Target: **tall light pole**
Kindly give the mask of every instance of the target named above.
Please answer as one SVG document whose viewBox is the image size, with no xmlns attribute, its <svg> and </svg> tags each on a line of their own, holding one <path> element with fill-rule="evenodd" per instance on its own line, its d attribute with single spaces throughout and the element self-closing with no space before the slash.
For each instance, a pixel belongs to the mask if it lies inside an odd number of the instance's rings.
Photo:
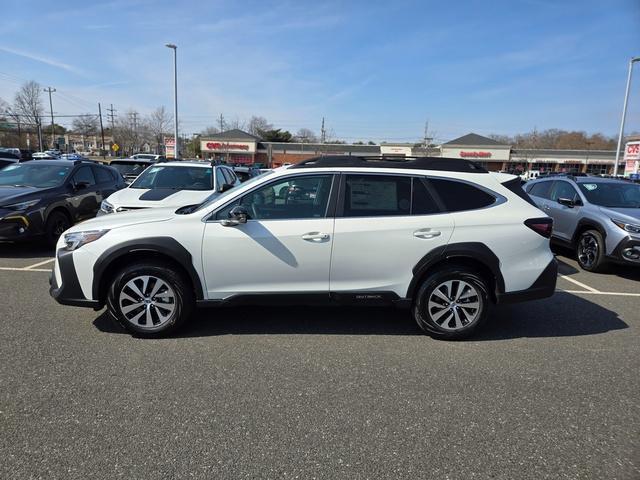
<svg viewBox="0 0 640 480">
<path fill-rule="evenodd" d="M 175 141 L 174 146 L 174 158 L 177 159 L 179 150 L 178 129 L 178 114 L 177 91 L 177 46 L 174 44 L 166 44 L 165 46 L 173 50 L 174 54 L 174 137 Z"/>
<path fill-rule="evenodd" d="M 640 61 L 640 57 L 632 57 L 629 62 L 628 74 L 626 87 L 621 121 L 617 145 L 615 161 L 614 169 L 613 173 L 614 177 L 618 175 L 619 158 L 623 135 L 626 116 L 626 112 L 631 81 L 633 64 L 638 61 Z"/>
</svg>

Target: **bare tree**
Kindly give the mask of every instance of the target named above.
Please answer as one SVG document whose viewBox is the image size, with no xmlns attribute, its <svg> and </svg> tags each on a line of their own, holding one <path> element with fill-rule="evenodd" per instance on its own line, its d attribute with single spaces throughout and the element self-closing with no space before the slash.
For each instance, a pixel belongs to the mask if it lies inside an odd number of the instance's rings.
<svg viewBox="0 0 640 480">
<path fill-rule="evenodd" d="M 234 129 L 245 130 L 247 127 L 245 123 L 237 117 L 235 119 L 231 120 L 225 122 L 225 125 L 226 129 Z"/>
<path fill-rule="evenodd" d="M 13 109 L 16 115 L 21 115 L 23 124 L 38 125 L 43 112 L 43 107 L 41 97 L 42 88 L 36 81 L 30 81 L 23 84 L 18 91 L 15 96 Z"/>
<path fill-rule="evenodd" d="M 75 118 L 72 123 L 72 128 L 74 133 L 81 135 L 82 139 L 83 146 L 83 150 L 86 151 L 86 137 L 90 135 L 95 135 L 97 131 L 98 127 L 98 121 L 96 115 L 86 113 Z"/>
<path fill-rule="evenodd" d="M 219 129 L 217 127 L 213 126 L 208 126 L 210 127 L 206 127 L 201 133 L 202 136 L 207 136 L 214 135 L 218 133 L 219 133 Z"/>
<path fill-rule="evenodd" d="M 294 140 L 301 143 L 316 143 L 318 140 L 315 134 L 312 130 L 305 128 L 300 128 L 294 136 Z"/>
<path fill-rule="evenodd" d="M 261 132 L 266 132 L 264 131 L 272 130 L 273 128 L 272 124 L 269 123 L 265 117 L 259 116 L 252 116 L 249 121 L 247 125 L 247 131 L 251 134 L 257 136 L 261 136 Z"/>
<path fill-rule="evenodd" d="M 173 116 L 167 112 L 164 106 L 161 106 L 150 114 L 144 123 L 144 130 L 147 131 L 150 138 L 156 145 L 156 153 L 160 154 L 164 152 L 164 137 L 165 135 L 172 125 L 173 120 Z"/>
<path fill-rule="evenodd" d="M 18 124 L 28 125 L 37 127 L 40 148 L 42 149 L 41 123 L 41 119 L 43 112 L 43 107 L 41 98 L 42 88 L 36 81 L 28 81 L 23 84 L 15 95 L 12 111 L 12 117 L 18 120 Z"/>
</svg>

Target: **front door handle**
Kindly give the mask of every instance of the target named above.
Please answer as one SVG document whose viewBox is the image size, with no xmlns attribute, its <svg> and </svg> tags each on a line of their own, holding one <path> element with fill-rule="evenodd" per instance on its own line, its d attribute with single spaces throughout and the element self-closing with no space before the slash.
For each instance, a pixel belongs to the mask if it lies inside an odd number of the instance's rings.
<svg viewBox="0 0 640 480">
<path fill-rule="evenodd" d="M 424 229 L 416 230 L 413 234 L 414 236 L 418 238 L 429 239 L 440 236 L 442 232 L 435 230 L 430 229 L 426 228 L 428 229 Z"/>
<path fill-rule="evenodd" d="M 309 232 L 307 233 L 302 235 L 302 239 L 308 241 L 320 242 L 321 241 L 328 240 L 330 236 L 328 234 L 320 232 Z"/>
</svg>

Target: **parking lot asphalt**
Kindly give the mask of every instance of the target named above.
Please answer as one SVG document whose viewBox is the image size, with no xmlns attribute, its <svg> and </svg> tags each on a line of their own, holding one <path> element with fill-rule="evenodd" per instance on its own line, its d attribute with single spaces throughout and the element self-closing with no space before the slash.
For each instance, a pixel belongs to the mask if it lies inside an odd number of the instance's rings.
<svg viewBox="0 0 640 480">
<path fill-rule="evenodd" d="M 48 296 L 49 251 L 28 246 L 0 246 L 0 290 L 3 296 L 0 319 L 0 478 L 395 478 L 506 479 L 577 478 L 639 479 L 640 470 L 640 270 L 616 268 L 607 274 L 582 273 L 566 252 L 559 251 L 560 268 L 559 291 L 550 299 L 495 308 L 487 327 L 479 337 L 467 342 L 443 342 L 421 335 L 405 311 L 392 309 L 294 308 L 241 308 L 198 311 L 189 326 L 176 338 L 157 340 L 135 339 L 113 324 L 104 312 L 60 306 Z"/>
</svg>

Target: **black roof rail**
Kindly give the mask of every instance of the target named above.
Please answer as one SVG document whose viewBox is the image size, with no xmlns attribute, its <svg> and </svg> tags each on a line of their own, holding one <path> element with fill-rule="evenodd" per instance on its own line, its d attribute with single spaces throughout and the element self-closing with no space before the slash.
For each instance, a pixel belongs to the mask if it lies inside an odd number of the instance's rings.
<svg viewBox="0 0 640 480">
<path fill-rule="evenodd" d="M 391 168 L 404 169 L 437 170 L 453 172 L 482 173 L 488 173 L 488 171 L 477 163 L 464 159 L 437 157 L 403 157 L 381 156 L 328 155 L 310 158 L 288 168 L 294 169 L 303 168 L 346 167 Z"/>
</svg>

